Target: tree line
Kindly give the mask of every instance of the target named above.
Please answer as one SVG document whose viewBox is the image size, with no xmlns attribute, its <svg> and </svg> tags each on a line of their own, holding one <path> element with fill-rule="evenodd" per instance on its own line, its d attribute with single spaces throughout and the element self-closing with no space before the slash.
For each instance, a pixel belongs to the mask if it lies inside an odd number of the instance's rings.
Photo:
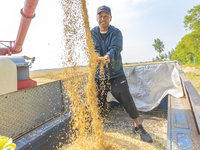
<svg viewBox="0 0 200 150">
<path fill-rule="evenodd" d="M 188 11 L 188 13 L 184 18 L 184 25 L 185 29 L 191 31 L 190 33 L 181 38 L 181 40 L 174 49 L 172 47 L 172 50 L 167 53 L 169 54 L 164 53 L 163 55 L 162 53 L 164 50 L 164 46 L 163 42 L 159 39 L 154 39 L 153 48 L 160 54 L 154 58 L 153 57 L 153 61 L 160 61 L 169 60 L 173 61 L 176 60 L 181 64 L 191 65 L 200 66 L 200 5 L 197 5 Z"/>
</svg>

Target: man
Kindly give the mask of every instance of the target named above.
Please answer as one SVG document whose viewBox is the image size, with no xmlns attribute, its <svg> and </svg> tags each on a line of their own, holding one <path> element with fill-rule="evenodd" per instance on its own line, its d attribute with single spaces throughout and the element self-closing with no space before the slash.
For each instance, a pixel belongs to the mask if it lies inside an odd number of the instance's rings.
<svg viewBox="0 0 200 150">
<path fill-rule="evenodd" d="M 111 10 L 108 6 L 102 5 L 97 10 L 97 19 L 99 26 L 94 27 L 91 31 L 92 38 L 94 43 L 95 51 L 98 56 L 104 58 L 104 68 L 103 77 L 99 66 L 97 70 L 95 76 L 95 80 L 97 87 L 97 97 L 100 101 L 99 105 L 102 111 L 106 104 L 107 100 L 107 94 L 110 90 L 111 93 L 120 103 L 125 109 L 134 122 L 134 126 L 133 131 L 135 133 L 140 134 L 141 140 L 148 142 L 152 142 L 151 136 L 145 131 L 143 127 L 139 122 L 138 118 L 139 114 L 136 107 L 132 97 L 129 91 L 128 83 L 124 74 L 122 61 L 121 57 L 122 45 L 122 34 L 120 30 L 109 24 L 112 19 Z"/>
</svg>

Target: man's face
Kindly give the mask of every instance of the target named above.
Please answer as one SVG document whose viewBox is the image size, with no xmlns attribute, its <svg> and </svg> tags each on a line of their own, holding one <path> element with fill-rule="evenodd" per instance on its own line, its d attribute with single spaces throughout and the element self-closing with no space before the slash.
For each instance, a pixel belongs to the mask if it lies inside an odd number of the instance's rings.
<svg viewBox="0 0 200 150">
<path fill-rule="evenodd" d="M 100 28 L 108 28 L 109 26 L 109 24 L 111 20 L 112 15 L 111 17 L 110 14 L 108 12 L 104 11 L 103 11 L 101 12 L 100 13 L 97 17 L 97 21 L 98 21 Z"/>
</svg>

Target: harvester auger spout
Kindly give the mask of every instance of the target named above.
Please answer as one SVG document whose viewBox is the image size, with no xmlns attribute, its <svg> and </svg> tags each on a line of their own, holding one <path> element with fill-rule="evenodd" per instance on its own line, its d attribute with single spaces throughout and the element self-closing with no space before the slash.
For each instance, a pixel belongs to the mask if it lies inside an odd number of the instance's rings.
<svg viewBox="0 0 200 150">
<path fill-rule="evenodd" d="M 21 52 L 22 50 L 22 46 L 26 35 L 32 19 L 33 18 L 35 17 L 35 11 L 37 4 L 39 0 L 26 0 L 24 6 L 21 10 L 21 14 L 22 16 L 18 32 L 17 37 L 15 41 L 8 41 L 10 44 L 10 46 L 6 46 L 6 48 L 1 48 L 0 51 L 0 55 L 4 55 L 9 54 L 7 55 L 17 54 Z M 5 41 L 0 41 L 1 42 L 7 42 Z M 12 46 L 13 45 L 15 46 Z"/>
</svg>

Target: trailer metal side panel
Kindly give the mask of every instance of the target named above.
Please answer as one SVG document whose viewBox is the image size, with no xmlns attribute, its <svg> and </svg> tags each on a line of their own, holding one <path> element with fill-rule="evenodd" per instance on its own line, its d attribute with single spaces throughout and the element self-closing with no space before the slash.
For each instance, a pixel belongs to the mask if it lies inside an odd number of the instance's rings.
<svg viewBox="0 0 200 150">
<path fill-rule="evenodd" d="M 179 64 L 176 63 L 176 66 L 179 72 L 182 83 L 184 88 L 184 92 L 186 96 L 186 97 L 190 103 L 194 114 L 195 120 L 197 127 L 198 130 L 197 131 L 200 135 L 200 96 L 199 94 L 192 84 L 185 75 L 181 68 Z"/>
<path fill-rule="evenodd" d="M 198 134 L 194 116 L 192 115 L 192 111 L 190 106 L 189 103 L 185 97 L 179 99 L 169 95 L 169 99 L 168 100 L 169 104 L 168 113 L 168 145 L 167 149 L 170 150 L 176 150 L 180 149 L 189 150 L 199 150 L 200 148 L 199 142 L 200 140 L 200 135 Z"/>
<path fill-rule="evenodd" d="M 31 129 L 49 120 L 50 119 L 63 111 L 63 104 L 61 94 L 60 85 L 60 81 L 56 81 L 54 82 L 53 82 L 38 86 L 6 94 L 0 96 L 0 134 L 14 139 Z"/>
</svg>

